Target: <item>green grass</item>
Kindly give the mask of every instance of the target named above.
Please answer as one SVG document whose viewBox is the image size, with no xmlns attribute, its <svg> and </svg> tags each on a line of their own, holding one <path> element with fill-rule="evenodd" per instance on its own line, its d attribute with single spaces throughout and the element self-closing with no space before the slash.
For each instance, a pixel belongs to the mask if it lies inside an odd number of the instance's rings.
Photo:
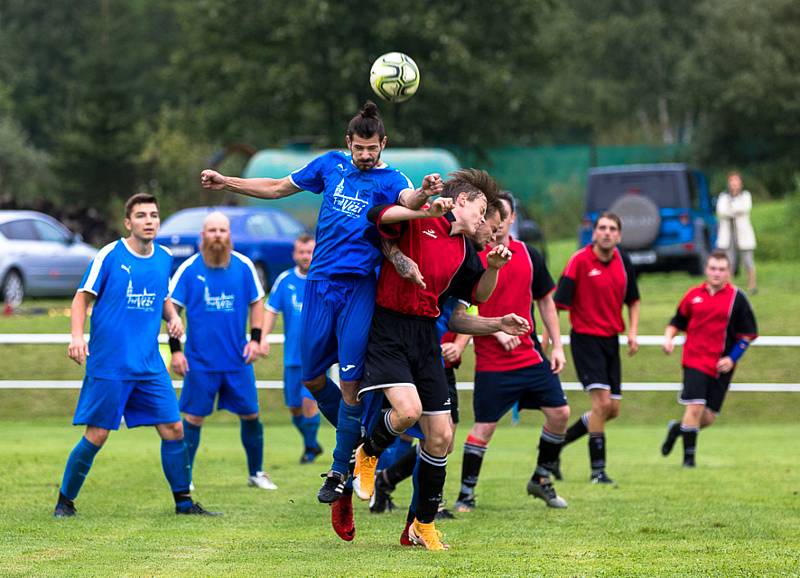
<svg viewBox="0 0 800 578">
<path fill-rule="evenodd" d="M 700 435 L 697 471 L 682 470 L 677 455 L 664 460 L 657 452 L 663 432 L 663 414 L 657 424 L 642 425 L 625 418 L 608 429 L 610 472 L 618 483 L 613 487 L 590 486 L 585 443 L 565 449 L 563 463 L 566 479 L 557 489 L 571 503 L 566 511 L 552 511 L 525 495 L 524 486 L 532 467 L 541 419 L 538 413 L 526 414 L 520 427 L 500 426 L 486 458 L 478 490 L 478 510 L 439 525 L 454 548 L 444 554 L 405 549 L 396 544 L 405 516 L 401 510 L 382 516 L 369 515 L 363 503 L 356 506 L 358 534 L 354 543 L 343 543 L 329 530 L 328 509 L 314 500 L 322 465 L 298 466 L 300 440 L 283 411 L 273 410 L 266 413 L 266 467 L 281 489 L 273 493 L 246 488 L 244 457 L 238 438 L 238 425 L 228 416 L 216 415 L 205 428 L 196 466 L 197 497 L 207 506 L 225 513 L 220 519 L 178 519 L 172 514 L 171 497 L 160 470 L 157 436 L 149 428 L 115 433 L 97 458 L 77 503 L 80 516 L 67 521 L 50 518 L 65 459 L 81 433 L 64 418 L 24 420 L 0 417 L 0 509 L 0 576 L 189 576 L 488 575 L 606 576 L 701 575 L 787 575 L 800 573 L 798 557 L 800 471 L 796 458 L 797 423 L 753 423 L 752 418 L 727 420 Z M 458 489 L 462 444 L 467 428 L 462 427 L 448 470 L 446 495 L 452 502 Z M 677 413 L 674 402 L 657 393 L 657 407 Z M 409 487 L 405 484 L 395 493 L 398 504 L 408 505 Z M 332 448 L 332 430 L 326 426 L 321 431 L 322 444 Z"/>
</svg>

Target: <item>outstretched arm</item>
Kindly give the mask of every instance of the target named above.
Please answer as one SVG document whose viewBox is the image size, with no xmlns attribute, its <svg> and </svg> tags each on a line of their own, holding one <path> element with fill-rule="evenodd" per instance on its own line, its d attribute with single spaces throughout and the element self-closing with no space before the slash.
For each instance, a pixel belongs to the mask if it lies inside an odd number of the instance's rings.
<svg viewBox="0 0 800 578">
<path fill-rule="evenodd" d="M 296 186 L 288 176 L 280 179 L 264 178 L 242 178 L 225 176 L 214 170 L 206 169 L 201 172 L 201 184 L 204 188 L 214 190 L 225 190 L 258 198 L 271 199 L 282 198 L 298 192 L 302 190 Z"/>
<path fill-rule="evenodd" d="M 466 313 L 466 307 L 460 302 L 454 311 L 449 323 L 449 330 L 462 334 L 475 335 L 488 335 L 500 331 L 506 332 L 511 335 L 522 335 L 530 331 L 530 326 L 526 320 L 518 315 L 511 313 L 501 317 L 494 317 L 492 318 L 470 315 Z"/>
<path fill-rule="evenodd" d="M 439 197 L 431 203 L 429 207 L 425 209 L 412 209 L 398 205 L 391 205 L 380 213 L 380 224 L 384 225 L 425 218 L 437 218 L 442 216 L 451 210 L 454 205 L 454 201 L 449 198 Z M 372 212 L 379 208 L 377 207 L 370 211 L 373 217 L 378 217 Z M 369 214 L 367 218 L 371 218 Z"/>
</svg>

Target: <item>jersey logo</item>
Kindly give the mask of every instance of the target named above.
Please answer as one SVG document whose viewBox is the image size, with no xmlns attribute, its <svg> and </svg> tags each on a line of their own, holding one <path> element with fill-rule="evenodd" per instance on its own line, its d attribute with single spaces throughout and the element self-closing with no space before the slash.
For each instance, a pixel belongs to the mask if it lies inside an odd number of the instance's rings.
<svg viewBox="0 0 800 578">
<path fill-rule="evenodd" d="M 451 406 L 451 400 L 449 397 L 444 404 L 442 405 L 446 407 L 448 406 Z"/>
<path fill-rule="evenodd" d="M 588 276 L 591 277 L 598 276 L 602 274 L 602 271 L 596 268 L 593 268 L 593 269 L 589 271 Z"/>
<path fill-rule="evenodd" d="M 156 297 L 156 293 L 149 293 L 145 287 L 141 293 L 135 293 L 133 287 L 132 280 L 129 280 L 126 295 L 127 301 L 126 305 L 127 309 L 134 309 L 146 311 L 154 311 L 153 305 Z"/>
<path fill-rule="evenodd" d="M 337 164 L 338 169 L 342 172 L 344 172 L 345 169 L 343 164 L 342 163 L 338 163 L 340 164 Z"/>
<path fill-rule="evenodd" d="M 131 267 L 127 265 L 122 264 L 121 263 L 120 268 L 124 270 L 130 275 L 131 271 Z"/>
<path fill-rule="evenodd" d="M 344 177 L 335 188 L 333 196 L 333 208 L 351 218 L 355 219 L 359 218 L 364 209 L 368 206 L 369 201 L 359 198 L 360 190 L 356 191 L 354 196 L 348 196 L 344 190 Z"/>
<path fill-rule="evenodd" d="M 291 300 L 292 306 L 294 310 L 298 314 L 302 312 L 302 305 L 303 305 L 302 301 L 299 301 L 296 293 L 291 294 Z"/>
<path fill-rule="evenodd" d="M 697 296 L 693 298 L 691 302 L 692 304 L 696 304 L 703 303 L 704 299 L 702 297 L 698 296 Z"/>
<path fill-rule="evenodd" d="M 204 283 L 206 282 L 206 278 L 202 275 L 197 274 L 199 275 L 196 276 L 198 280 L 202 281 Z"/>
<path fill-rule="evenodd" d="M 427 229 L 422 231 L 422 233 L 434 239 L 438 238 L 434 230 L 432 229 Z"/>
<path fill-rule="evenodd" d="M 206 285 L 204 292 L 204 300 L 206 308 L 206 311 L 223 312 L 234 312 L 235 295 L 231 294 L 225 294 L 223 289 L 221 294 L 217 296 L 212 296 L 209 291 L 208 287 Z"/>
<path fill-rule="evenodd" d="M 356 367 L 354 364 L 349 364 L 342 367 L 341 370 L 344 373 L 350 371 Z"/>
</svg>

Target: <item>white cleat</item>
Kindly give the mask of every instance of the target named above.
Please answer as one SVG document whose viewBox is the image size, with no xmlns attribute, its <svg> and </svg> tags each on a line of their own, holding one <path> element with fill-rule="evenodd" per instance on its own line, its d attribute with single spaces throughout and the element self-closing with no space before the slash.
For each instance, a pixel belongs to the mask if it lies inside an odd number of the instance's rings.
<svg viewBox="0 0 800 578">
<path fill-rule="evenodd" d="M 252 487 L 257 487 L 261 489 L 270 490 L 277 490 L 278 486 L 274 483 L 266 473 L 260 470 L 255 476 L 248 476 L 248 485 Z"/>
</svg>

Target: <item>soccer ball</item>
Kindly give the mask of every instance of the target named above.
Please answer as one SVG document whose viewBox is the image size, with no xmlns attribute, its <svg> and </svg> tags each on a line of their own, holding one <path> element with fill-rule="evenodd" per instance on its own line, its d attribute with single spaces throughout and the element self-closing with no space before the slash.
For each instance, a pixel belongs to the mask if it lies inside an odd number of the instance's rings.
<svg viewBox="0 0 800 578">
<path fill-rule="evenodd" d="M 398 52 L 391 52 L 381 56 L 373 63 L 370 73 L 370 83 L 373 90 L 379 97 L 390 102 L 402 102 L 407 100 L 415 94 L 419 86 L 420 80 L 420 74 L 417 65 L 408 55 Z"/>
</svg>

